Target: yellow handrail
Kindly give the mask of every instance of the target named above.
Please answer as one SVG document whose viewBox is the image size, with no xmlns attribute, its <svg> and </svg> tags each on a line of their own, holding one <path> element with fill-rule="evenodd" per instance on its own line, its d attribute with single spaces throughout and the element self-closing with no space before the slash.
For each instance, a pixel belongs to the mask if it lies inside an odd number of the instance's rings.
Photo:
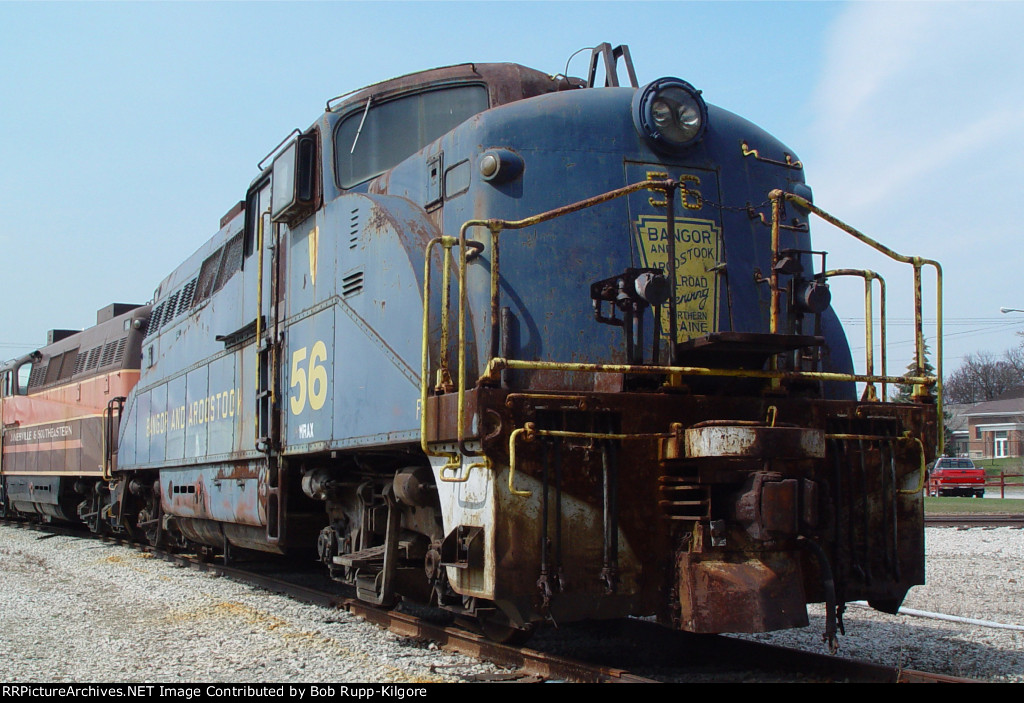
<svg viewBox="0 0 1024 703">
<path fill-rule="evenodd" d="M 851 276 L 858 276 L 864 278 L 866 345 L 866 369 L 869 375 L 874 374 L 873 303 L 873 293 L 872 281 L 877 280 L 880 286 L 880 342 L 881 374 L 885 377 L 887 369 L 886 318 L 886 288 L 884 278 L 876 272 L 865 269 L 838 269 L 824 272 L 822 277 Z M 882 382 L 882 399 L 886 399 L 887 389 L 887 384 Z M 870 395 L 874 396 L 874 385 L 869 383 Z"/>
<path fill-rule="evenodd" d="M 909 382 L 927 387 L 937 384 L 938 380 L 931 376 L 887 376 L 828 372 L 734 369 L 681 366 L 662 366 L 531 361 L 524 361 L 494 357 L 489 362 L 480 380 L 496 380 L 500 370 L 533 370 L 599 373 L 640 374 L 729 377 L 793 380 L 811 380 L 831 382 L 890 383 L 905 383 Z"/>
<path fill-rule="evenodd" d="M 508 487 L 513 496 L 528 497 L 532 495 L 532 491 L 521 491 L 514 488 L 514 479 L 516 468 L 516 443 L 521 435 L 526 442 L 532 441 L 535 436 L 544 436 L 570 438 L 584 438 L 615 441 L 625 441 L 651 439 L 662 439 L 674 437 L 675 433 L 671 431 L 663 433 L 638 433 L 632 434 L 588 432 L 537 429 L 533 422 L 527 422 L 524 427 L 513 430 L 509 437 L 509 468 Z"/>
<path fill-rule="evenodd" d="M 915 352 L 917 372 L 924 369 L 924 345 L 921 278 L 922 267 L 927 265 L 936 268 L 936 374 L 934 384 L 922 384 L 917 382 L 916 377 L 903 379 L 902 383 L 910 381 L 920 386 L 934 385 L 936 389 L 936 403 L 940 426 L 938 433 L 938 451 L 941 455 L 944 448 L 944 433 L 941 428 L 942 410 L 943 333 L 942 326 L 942 266 L 936 261 L 919 257 L 912 257 L 900 254 L 819 208 L 802 196 L 774 189 L 769 195 L 772 202 L 772 238 L 773 258 L 771 324 L 772 332 L 776 329 L 781 293 L 777 284 L 777 273 L 775 269 L 779 254 L 778 232 L 781 218 L 781 202 L 787 200 L 814 214 L 893 260 L 911 265 L 914 271 Z M 921 396 L 920 389 L 915 388 L 914 395 Z"/>
<path fill-rule="evenodd" d="M 446 236 L 432 239 L 427 246 L 424 277 L 421 394 L 421 446 L 428 455 L 448 457 L 447 469 L 461 466 L 462 455 L 480 455 L 466 447 L 466 352 L 467 268 L 469 247 L 481 252 L 485 245 L 468 239 L 467 232 L 471 227 L 486 227 L 491 235 L 490 298 L 491 310 L 491 346 L 485 371 L 479 381 L 496 381 L 501 369 L 575 371 L 579 372 L 741 377 L 778 380 L 791 379 L 844 382 L 882 383 L 884 396 L 886 384 L 914 383 L 916 396 L 922 395 L 922 388 L 936 387 L 938 414 L 942 418 L 942 266 L 932 260 L 898 254 L 795 194 L 774 190 L 769 194 L 772 204 L 772 258 L 770 331 L 777 334 L 782 292 L 779 286 L 777 265 L 779 258 L 782 201 L 787 200 L 827 221 L 892 259 L 914 266 L 917 369 L 924 369 L 924 340 L 921 307 L 921 268 L 926 265 L 935 266 L 937 283 L 937 376 L 887 376 L 885 365 L 885 287 L 882 278 L 872 271 L 856 272 L 865 278 L 868 333 L 868 374 L 801 371 L 717 369 L 697 367 L 570 363 L 513 360 L 499 357 L 495 348 L 500 272 L 498 251 L 500 234 L 503 230 L 529 227 L 642 190 L 661 190 L 670 198 L 678 185 L 675 181 L 650 179 L 519 220 L 475 219 L 463 223 L 457 240 Z M 438 244 L 444 246 L 443 275 L 447 275 L 447 254 L 457 241 L 459 248 L 458 275 L 459 297 L 458 314 L 457 451 L 436 453 L 427 448 L 426 434 L 431 249 Z M 873 355 L 871 281 L 878 278 L 882 296 L 882 374 L 874 375 Z M 446 291 L 442 303 L 442 344 L 439 363 L 441 377 L 447 376 L 448 300 Z M 847 275 L 849 270 L 837 270 L 824 275 Z M 939 431 L 939 452 L 945 439 Z"/>
</svg>

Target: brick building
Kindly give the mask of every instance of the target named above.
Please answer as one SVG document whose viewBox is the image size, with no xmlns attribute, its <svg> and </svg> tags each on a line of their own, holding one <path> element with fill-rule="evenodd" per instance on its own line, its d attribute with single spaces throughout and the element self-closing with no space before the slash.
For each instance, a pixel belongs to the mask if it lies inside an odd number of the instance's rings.
<svg viewBox="0 0 1024 703">
<path fill-rule="evenodd" d="M 1002 397 L 995 400 L 978 403 L 966 410 L 961 414 L 966 420 L 968 454 L 973 459 L 982 459 L 1024 456 L 1024 394 L 1019 397 Z"/>
</svg>

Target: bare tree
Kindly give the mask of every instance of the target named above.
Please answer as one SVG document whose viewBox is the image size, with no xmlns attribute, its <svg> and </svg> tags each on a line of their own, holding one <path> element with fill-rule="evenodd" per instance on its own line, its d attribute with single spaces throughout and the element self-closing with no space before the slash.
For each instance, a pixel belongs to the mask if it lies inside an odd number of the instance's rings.
<svg viewBox="0 0 1024 703">
<path fill-rule="evenodd" d="M 1005 361 L 1012 366 L 1019 376 L 1024 380 L 1024 346 L 1019 346 L 1007 350 L 1004 355 Z"/>
<path fill-rule="evenodd" d="M 962 365 L 945 379 L 944 388 L 944 396 L 948 403 L 971 403 L 992 400 L 1009 391 L 1024 388 L 1024 349 L 1008 350 L 1002 359 L 997 358 L 988 352 L 980 352 L 966 356 Z"/>
</svg>

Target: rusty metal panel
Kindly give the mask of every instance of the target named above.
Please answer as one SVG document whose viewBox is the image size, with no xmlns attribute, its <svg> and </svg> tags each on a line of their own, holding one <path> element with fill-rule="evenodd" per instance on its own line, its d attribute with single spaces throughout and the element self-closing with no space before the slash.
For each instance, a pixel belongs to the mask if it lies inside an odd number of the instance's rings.
<svg viewBox="0 0 1024 703">
<path fill-rule="evenodd" d="M 188 518 L 204 519 L 257 526 L 266 525 L 265 503 L 267 491 L 266 474 L 256 464 L 240 464 L 236 465 L 215 465 L 194 469 L 168 469 L 160 472 L 160 490 L 161 508 L 165 514 Z"/>
<path fill-rule="evenodd" d="M 427 441 L 432 442 L 453 442 L 458 438 L 457 407 L 458 396 L 454 392 L 442 395 L 429 397 L 424 411 L 427 415 Z M 477 392 L 473 389 L 465 394 L 465 415 L 471 418 L 476 415 L 477 407 Z"/>
<path fill-rule="evenodd" d="M 798 534 L 799 526 L 799 515 L 797 499 L 800 481 L 795 479 L 784 479 L 784 480 L 768 482 L 762 485 L 761 508 L 761 519 L 766 530 L 770 533 L 791 536 Z"/>
<path fill-rule="evenodd" d="M 791 459 L 825 458 L 825 441 L 824 430 L 794 427 L 761 427 L 746 425 L 731 425 L 724 421 L 686 430 L 686 453 L 690 458 L 721 457 L 755 457 L 764 458 L 783 457 Z"/>
<path fill-rule="evenodd" d="M 802 575 L 798 561 L 792 554 L 768 553 L 754 555 L 733 554 L 710 556 L 695 554 L 680 554 L 677 563 L 679 605 L 679 626 L 688 631 L 702 633 L 741 632 L 761 632 L 808 625 Z"/>
</svg>

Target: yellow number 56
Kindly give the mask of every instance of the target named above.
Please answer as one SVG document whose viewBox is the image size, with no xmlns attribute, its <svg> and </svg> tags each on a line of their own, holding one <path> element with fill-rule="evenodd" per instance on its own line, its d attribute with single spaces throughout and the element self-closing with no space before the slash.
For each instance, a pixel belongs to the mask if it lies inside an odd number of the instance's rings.
<svg viewBox="0 0 1024 703">
<path fill-rule="evenodd" d="M 304 411 L 308 394 L 309 405 L 314 410 L 320 410 L 326 401 L 328 381 L 327 371 L 323 363 L 327 358 L 327 352 L 326 345 L 321 341 L 316 340 L 309 355 L 308 370 L 302 365 L 307 356 L 307 347 L 303 347 L 294 351 L 292 355 L 291 378 L 291 386 L 293 393 L 290 399 L 290 407 L 292 415 L 299 415 Z"/>
</svg>

